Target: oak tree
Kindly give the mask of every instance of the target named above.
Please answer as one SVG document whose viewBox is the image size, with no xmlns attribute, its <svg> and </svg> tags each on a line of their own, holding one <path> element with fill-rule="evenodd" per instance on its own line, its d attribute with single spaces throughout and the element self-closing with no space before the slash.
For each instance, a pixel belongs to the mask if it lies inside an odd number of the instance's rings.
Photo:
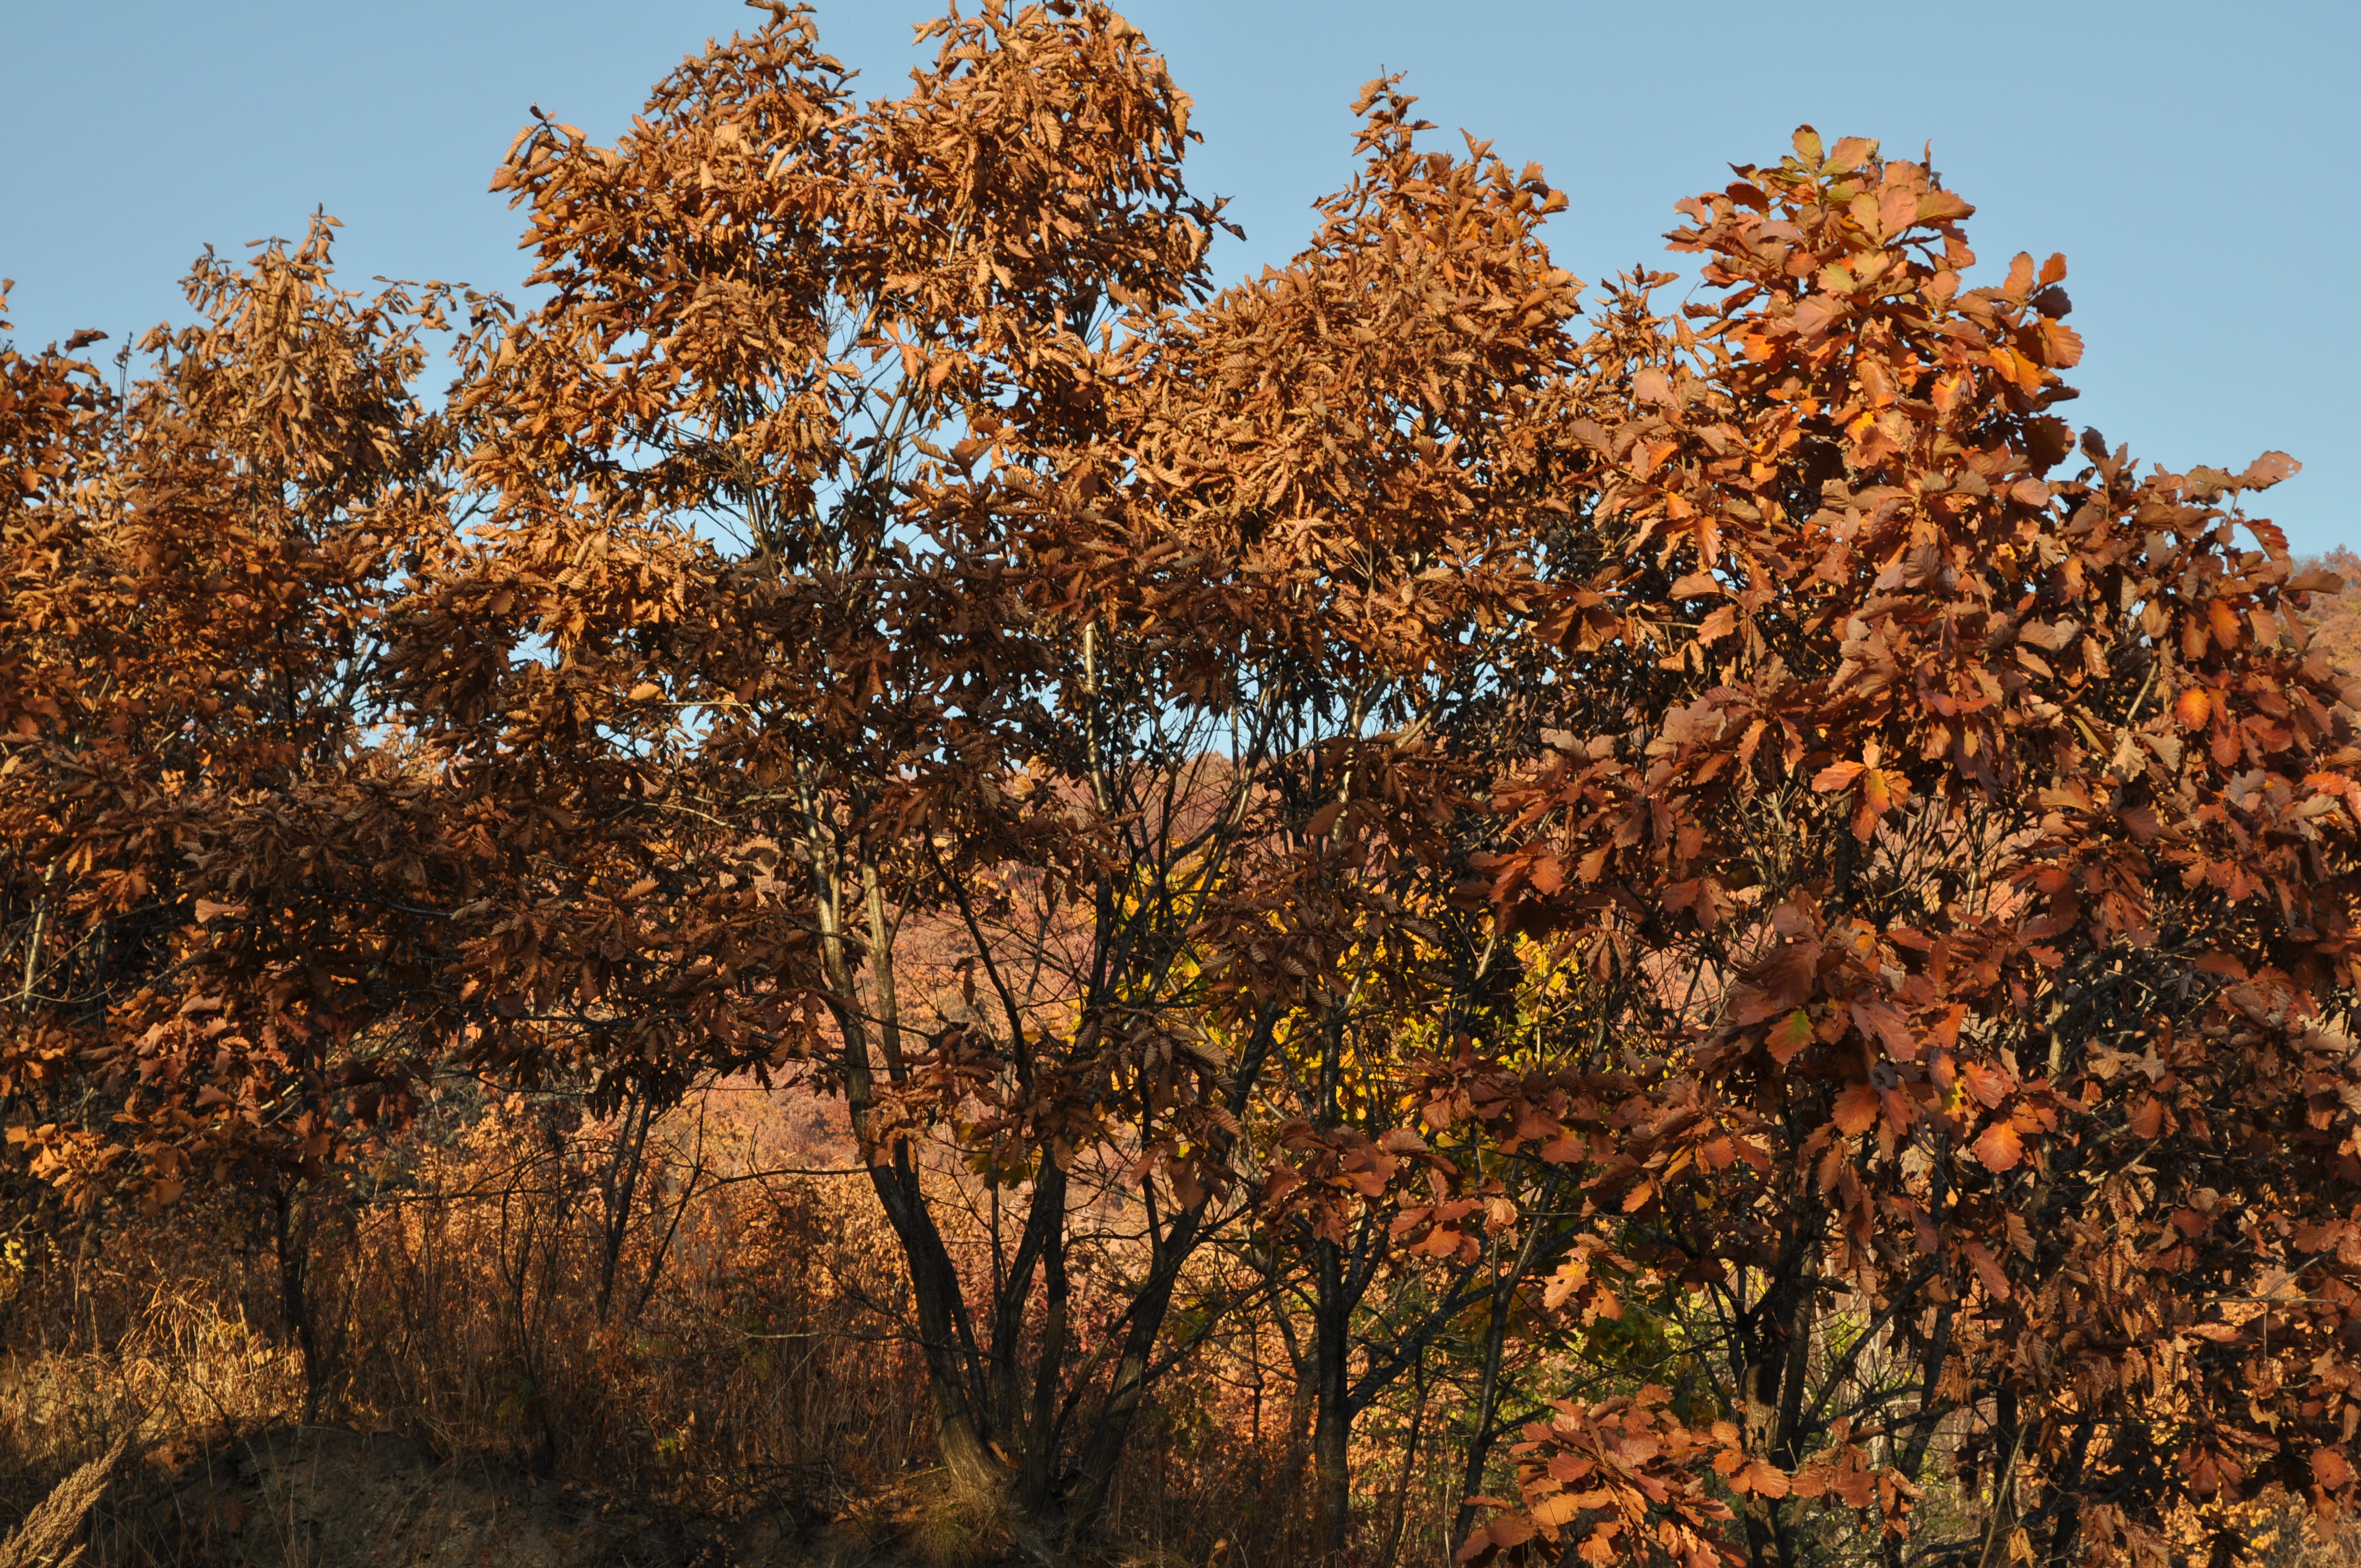
<svg viewBox="0 0 2361 1568">
<path fill-rule="evenodd" d="M 2242 506 L 2296 466 L 2269 453 L 2243 471 L 2136 474 L 2128 453 L 2059 416 L 2082 344 L 2068 325 L 2062 258 L 1971 288 L 1964 203 L 1924 166 L 1803 130 L 1791 156 L 1686 203 L 1673 247 L 1698 256 L 1716 297 L 1658 320 L 1635 279 L 1592 348 L 1626 378 L 1621 409 L 1567 429 L 1608 465 L 1591 514 L 1597 563 L 1552 616 L 1575 700 L 1545 761 L 1501 791 L 1525 842 L 1491 862 L 1499 918 L 1561 941 L 1587 965 L 1624 1058 L 1616 1079 L 1490 1076 L 1531 1117 L 1503 1130 L 1513 1146 L 1568 1128 L 1594 1204 L 1684 1298 L 1712 1349 L 1695 1363 L 1724 1419 L 1694 1431 L 1657 1404 L 1565 1411 L 1526 1431 L 1523 1508 L 1468 1543 L 1476 1556 L 1533 1541 L 1694 1557 L 1720 1548 L 1687 1477 L 1720 1473 L 1754 1563 L 1802 1561 L 1814 1502 L 1883 1517 L 1888 1561 L 1963 1551 L 2057 1561 L 2143 1561 L 2191 1533 L 2217 1555 L 2239 1550 L 2241 1501 L 2279 1486 L 2329 1512 L 2348 1503 L 2356 1084 L 2350 1009 L 2356 751 L 2343 676 L 2307 641 L 2304 596 L 2339 584 L 2293 570 L 2282 534 Z M 1983 1501 L 1980 1542 L 1904 1542 L 1939 1432 L 1953 1482 Z"/>
</svg>

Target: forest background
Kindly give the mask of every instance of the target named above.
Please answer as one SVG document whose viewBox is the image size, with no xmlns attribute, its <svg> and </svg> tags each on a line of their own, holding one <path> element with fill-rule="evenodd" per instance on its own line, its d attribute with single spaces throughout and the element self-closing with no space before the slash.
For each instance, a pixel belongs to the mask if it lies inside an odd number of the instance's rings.
<svg viewBox="0 0 2361 1568">
<path fill-rule="evenodd" d="M 391 1431 L 548 1478 L 717 1515 L 785 1508 L 811 1549 L 1038 1560 L 2139 1561 L 2329 1551 L 2353 1488 L 2357 1068 L 2349 1034 L 2356 767 L 2345 582 L 2246 506 L 2297 464 L 2156 469 L 2058 415 L 2082 353 L 2059 256 L 1976 271 L 1963 201 L 1927 165 L 1805 128 L 1675 214 L 1696 288 L 1643 269 L 1587 290 L 1543 243 L 1562 191 L 1421 121 L 1395 78 L 1362 89 L 1356 169 L 1288 264 L 1217 293 L 1207 258 L 1226 214 L 1182 181 L 1191 106 L 1143 38 L 1108 11 L 1060 4 L 943 23 L 906 95 L 866 102 L 796 11 L 685 61 L 611 147 L 536 110 L 501 168 L 536 268 L 519 301 L 435 284 L 338 289 L 330 222 L 190 274 L 191 327 L 3 354 L 7 566 L 0 806 L 7 825 L 8 1376 L 23 1505 L 80 1461 L 136 1440 L 149 1475 L 292 1421 Z"/>
</svg>

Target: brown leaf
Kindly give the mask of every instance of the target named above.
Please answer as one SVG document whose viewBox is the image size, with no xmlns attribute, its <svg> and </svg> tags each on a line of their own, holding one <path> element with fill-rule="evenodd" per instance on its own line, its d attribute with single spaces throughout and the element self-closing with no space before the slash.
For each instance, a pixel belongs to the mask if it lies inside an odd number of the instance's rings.
<svg viewBox="0 0 2361 1568">
<path fill-rule="evenodd" d="M 2004 1172 L 2013 1168 L 2019 1163 L 2022 1154 L 2021 1142 L 2015 1129 L 2006 1121 L 1993 1121 L 1974 1142 L 1971 1149 L 1980 1162 L 1995 1172 Z"/>
<path fill-rule="evenodd" d="M 1979 1243 L 1971 1241 L 1960 1243 L 1960 1251 L 1969 1260 L 1987 1293 L 1995 1300 L 2005 1301 L 2011 1297 L 2011 1287 L 2004 1271 L 1989 1249 Z"/>
<path fill-rule="evenodd" d="M 2266 452 L 2252 462 L 2241 477 L 2245 486 L 2257 489 L 2270 488 L 2301 471 L 2302 465 L 2284 452 L 2273 450 Z"/>
<path fill-rule="evenodd" d="M 1765 1047 L 1781 1066 L 1784 1066 L 1812 1040 L 1814 1032 L 1812 1021 L 1806 1009 L 1796 1008 L 1783 1016 L 1765 1036 Z"/>
</svg>

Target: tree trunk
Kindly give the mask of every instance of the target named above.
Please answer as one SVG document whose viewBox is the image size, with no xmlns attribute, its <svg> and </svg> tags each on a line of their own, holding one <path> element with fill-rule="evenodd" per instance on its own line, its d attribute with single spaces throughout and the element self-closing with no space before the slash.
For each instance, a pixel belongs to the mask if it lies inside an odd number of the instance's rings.
<svg viewBox="0 0 2361 1568">
<path fill-rule="evenodd" d="M 1815 1298 L 1800 1248 L 1792 1248 L 1788 1265 L 1772 1285 L 1760 1308 L 1748 1362 L 1740 1378 L 1748 1450 L 1788 1471 L 1800 1464 Z M 1748 1496 L 1744 1514 L 1750 1563 L 1755 1568 L 1795 1568 L 1796 1543 L 1780 1501 L 1756 1492 Z"/>
<path fill-rule="evenodd" d="M 304 1392 L 301 1420 L 307 1425 L 318 1420 L 327 1373 L 321 1352 L 309 1287 L 311 1224 L 282 1179 L 274 1181 L 269 1193 L 282 1330 L 297 1345 L 302 1366 Z"/>
<path fill-rule="evenodd" d="M 1111 1493 L 1114 1474 L 1148 1388 L 1154 1351 L 1185 1260 L 1192 1253 L 1202 1221 L 1202 1206 L 1175 1216 L 1129 1311 L 1124 1348 L 1107 1396 L 1082 1447 L 1079 1482 L 1070 1506 L 1069 1527 L 1079 1537 L 1096 1526 Z"/>
<path fill-rule="evenodd" d="M 1400 1558 L 1400 1546 L 1406 1525 L 1408 1496 L 1414 1481 L 1416 1462 L 1430 1391 L 1422 1350 L 1413 1367 L 1414 1401 L 1400 1459 L 1401 1472 L 1384 1541 L 1375 1559 L 1377 1568 L 1394 1568 Z"/>
<path fill-rule="evenodd" d="M 654 1106 L 639 1095 L 625 1098 L 617 1139 L 601 1182 L 600 1274 L 595 1309 L 600 1324 L 608 1321 L 638 1183 L 644 1166 L 645 1143 L 654 1114 Z"/>
<path fill-rule="evenodd" d="M 1349 1442 L 1351 1421 L 1346 1377 L 1352 1302 L 1347 1299 L 1341 1246 L 1324 1238 L 1314 1242 L 1316 1284 L 1313 1358 L 1317 1418 L 1312 1436 L 1314 1490 L 1320 1549 L 1325 1560 L 1341 1562 L 1348 1545 L 1351 1522 Z"/>
<path fill-rule="evenodd" d="M 1460 1488 L 1460 1501 L 1455 1514 L 1450 1538 L 1453 1547 L 1465 1539 L 1473 1522 L 1475 1504 L 1470 1500 L 1482 1495 L 1499 1395 L 1499 1374 L 1505 1340 L 1509 1303 L 1506 1295 L 1495 1288 L 1488 1324 L 1477 1408 Z"/>
</svg>

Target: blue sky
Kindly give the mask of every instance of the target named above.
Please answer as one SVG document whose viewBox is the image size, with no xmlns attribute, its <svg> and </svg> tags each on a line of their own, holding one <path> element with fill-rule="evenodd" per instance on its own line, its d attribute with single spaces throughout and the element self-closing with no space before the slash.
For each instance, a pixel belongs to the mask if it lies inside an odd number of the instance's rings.
<svg viewBox="0 0 2361 1568">
<path fill-rule="evenodd" d="M 1228 197 L 1249 238 L 1215 252 L 1225 278 L 1284 258 L 1309 234 L 1308 203 L 1348 176 L 1353 93 L 1379 70 L 1405 71 L 1428 119 L 1489 137 L 1512 163 L 1537 159 L 1572 200 L 1550 231 L 1559 261 L 1589 280 L 1661 253 L 1673 202 L 1726 180 L 1726 163 L 1775 159 L 1798 121 L 1915 152 L 1930 140 L 1948 183 L 1980 207 L 1970 231 L 1985 263 L 2063 249 L 2087 350 L 2074 416 L 2173 468 L 2206 461 L 2235 468 L 2269 446 L 2293 452 L 2307 471 L 2263 499 L 2302 552 L 2360 543 L 2361 311 L 2353 301 L 2361 93 L 2361 6 L 2257 0 L 2248 4 L 1727 5 L 1141 0 L 1126 7 L 1199 103 L 1191 185 Z M 345 279 L 438 277 L 513 291 L 522 273 L 516 217 L 484 185 L 531 104 L 608 138 L 679 55 L 761 17 L 729 0 L 419 0 L 394 5 L 11 0 L 0 12 L 0 274 L 17 279 L 10 313 L 28 345 L 88 325 L 122 334 L 181 311 L 174 281 L 201 247 L 298 233 L 314 204 L 342 217 Z M 821 5 L 822 40 L 877 93 L 898 90 L 925 3 Z"/>
</svg>

